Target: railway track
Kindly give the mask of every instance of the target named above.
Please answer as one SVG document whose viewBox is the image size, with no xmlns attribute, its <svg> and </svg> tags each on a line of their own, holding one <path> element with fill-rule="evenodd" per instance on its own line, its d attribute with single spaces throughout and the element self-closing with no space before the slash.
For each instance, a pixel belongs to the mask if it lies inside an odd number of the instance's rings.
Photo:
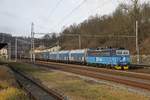
<svg viewBox="0 0 150 100">
<path fill-rule="evenodd" d="M 99 68 L 86 66 L 83 66 L 71 64 L 67 64 L 59 63 L 51 62 L 37 61 L 37 63 L 44 64 L 50 64 L 52 66 L 58 67 L 57 66 L 61 67 L 59 66 L 63 67 L 67 67 L 77 69 L 90 71 L 95 72 L 101 73 L 105 73 L 113 75 L 117 75 L 129 77 L 137 78 L 141 79 L 150 80 L 150 74 L 140 73 L 126 71 L 122 70 L 123 71 L 117 70 L 115 70 L 103 68 Z"/>
<path fill-rule="evenodd" d="M 34 64 L 38 65 L 48 68 L 50 68 L 63 71 L 69 72 L 81 75 L 90 77 L 94 78 L 99 79 L 110 81 L 118 83 L 123 84 L 134 87 L 144 89 L 150 91 L 150 75 L 141 73 L 130 72 L 124 71 L 119 71 L 107 69 L 103 69 L 88 67 L 78 66 L 80 65 L 64 64 L 56 63 L 40 61 L 38 61 Z"/>
<path fill-rule="evenodd" d="M 150 65 L 146 64 L 131 64 L 132 67 L 142 68 L 140 67 L 150 68 Z"/>
<path fill-rule="evenodd" d="M 8 66 L 15 74 L 17 81 L 22 88 L 27 92 L 30 98 L 30 99 L 35 100 L 67 100 L 67 98 L 61 94 L 57 92 L 46 87 L 38 82 L 37 82 L 32 78 L 30 76 L 23 73 L 10 66 Z"/>
</svg>

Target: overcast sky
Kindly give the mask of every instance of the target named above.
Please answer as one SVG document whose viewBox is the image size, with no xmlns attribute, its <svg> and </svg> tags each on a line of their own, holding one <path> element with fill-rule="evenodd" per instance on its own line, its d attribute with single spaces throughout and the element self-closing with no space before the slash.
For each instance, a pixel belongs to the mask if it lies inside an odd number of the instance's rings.
<svg viewBox="0 0 150 100">
<path fill-rule="evenodd" d="M 83 21 L 89 17 L 90 16 L 97 14 L 102 15 L 112 13 L 115 9 L 119 3 L 121 1 L 127 2 L 127 0 L 86 0 L 83 4 L 83 0 L 0 0 L 0 32 L 2 32 L 11 33 L 12 35 L 23 36 L 30 36 L 31 22 L 34 22 L 35 26 L 35 32 L 49 33 L 50 32 L 58 32 L 62 31 L 64 25 L 67 26 L 74 23 L 79 23 Z M 71 15 L 68 15 L 76 6 L 77 8 Z M 81 4 L 82 3 L 81 7 L 77 7 L 77 6 Z"/>
</svg>

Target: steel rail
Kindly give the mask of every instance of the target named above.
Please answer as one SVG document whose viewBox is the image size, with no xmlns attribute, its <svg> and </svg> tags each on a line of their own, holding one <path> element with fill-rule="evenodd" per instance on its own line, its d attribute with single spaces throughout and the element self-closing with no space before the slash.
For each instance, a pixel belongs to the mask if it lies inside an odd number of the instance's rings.
<svg viewBox="0 0 150 100">
<path fill-rule="evenodd" d="M 64 66 L 73 68 L 78 69 L 90 71 L 102 73 L 105 73 L 115 75 L 125 76 L 130 77 L 143 79 L 148 80 L 150 80 L 150 74 L 142 73 L 133 72 L 121 70 L 117 70 L 102 68 L 92 67 L 88 66 L 84 66 L 71 64 L 58 63 L 52 62 L 45 62 L 36 60 L 38 61 L 36 62 L 42 62 L 40 63 L 44 62 L 42 63 L 47 63 L 54 66 L 58 65 L 59 66 Z"/>
<path fill-rule="evenodd" d="M 139 67 L 147 67 L 148 68 L 149 67 L 150 69 L 150 65 L 148 64 L 131 64 L 131 66 L 136 67 L 134 66 Z"/>
<path fill-rule="evenodd" d="M 38 87 L 42 90 L 44 90 L 42 91 L 46 93 L 50 96 L 47 97 L 51 97 L 52 100 L 66 100 L 66 97 L 63 95 L 51 89 L 50 89 L 43 85 L 38 82 L 37 82 L 32 78 L 30 76 L 26 75 L 22 72 L 19 71 L 11 66 L 8 66 L 14 73 L 19 75 L 20 76 L 24 78 L 28 81 L 32 83 Z M 32 95 L 34 94 L 28 90 L 25 86 L 21 85 L 20 81 L 19 83 L 22 87 L 23 86 L 24 89 L 29 93 L 30 93 L 30 95 L 33 99 L 38 100 L 39 100 L 36 95 Z M 18 79 L 17 81 L 19 81 Z"/>
</svg>

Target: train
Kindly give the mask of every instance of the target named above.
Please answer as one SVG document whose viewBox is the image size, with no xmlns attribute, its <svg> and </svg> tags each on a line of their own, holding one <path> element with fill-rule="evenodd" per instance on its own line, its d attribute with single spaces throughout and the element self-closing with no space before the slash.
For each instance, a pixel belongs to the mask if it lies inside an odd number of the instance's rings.
<svg viewBox="0 0 150 100">
<path fill-rule="evenodd" d="M 35 53 L 36 60 L 37 59 L 49 61 L 52 61 L 66 63 L 82 64 L 87 65 L 99 67 L 104 67 L 118 69 L 129 69 L 130 61 L 130 54 L 129 50 L 120 48 L 89 48 L 85 49 L 69 50 L 65 50 L 53 52 L 46 51 L 37 53 Z"/>
</svg>

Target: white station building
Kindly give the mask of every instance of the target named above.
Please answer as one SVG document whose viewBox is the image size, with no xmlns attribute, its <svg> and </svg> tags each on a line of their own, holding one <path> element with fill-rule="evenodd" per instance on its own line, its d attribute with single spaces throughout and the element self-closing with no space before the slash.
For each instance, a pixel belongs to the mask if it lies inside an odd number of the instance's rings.
<svg viewBox="0 0 150 100">
<path fill-rule="evenodd" d="M 8 50 L 6 48 L 2 48 L 1 50 L 0 48 L 0 58 L 3 59 L 7 59 L 8 57 Z"/>
</svg>

